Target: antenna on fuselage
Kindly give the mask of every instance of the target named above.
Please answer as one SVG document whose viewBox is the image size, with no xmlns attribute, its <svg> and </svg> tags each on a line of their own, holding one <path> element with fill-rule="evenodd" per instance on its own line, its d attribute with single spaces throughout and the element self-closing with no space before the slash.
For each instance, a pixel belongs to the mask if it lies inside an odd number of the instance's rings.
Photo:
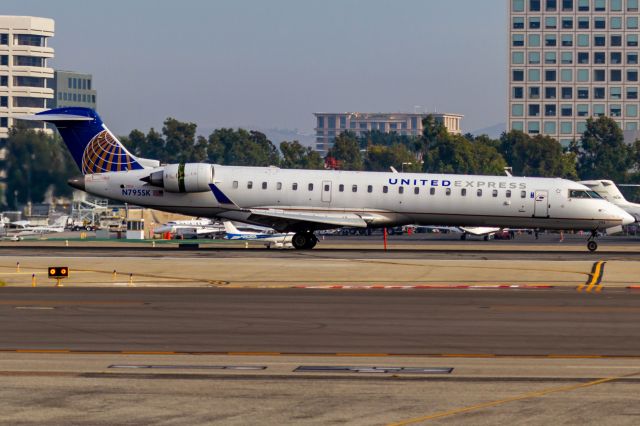
<svg viewBox="0 0 640 426">
<path fill-rule="evenodd" d="M 504 169 L 503 169 L 505 173 L 508 177 L 513 177 L 512 172 L 512 167 L 504 167 Z"/>
</svg>

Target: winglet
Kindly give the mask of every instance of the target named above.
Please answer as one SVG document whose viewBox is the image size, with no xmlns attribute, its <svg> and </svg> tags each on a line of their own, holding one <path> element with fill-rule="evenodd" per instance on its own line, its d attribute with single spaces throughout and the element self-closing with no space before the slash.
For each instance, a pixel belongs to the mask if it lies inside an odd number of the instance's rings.
<svg viewBox="0 0 640 426">
<path fill-rule="evenodd" d="M 211 183 L 209 185 L 217 201 L 221 204 L 229 204 L 239 208 L 236 203 L 235 203 L 224 194 L 215 184 Z"/>
</svg>

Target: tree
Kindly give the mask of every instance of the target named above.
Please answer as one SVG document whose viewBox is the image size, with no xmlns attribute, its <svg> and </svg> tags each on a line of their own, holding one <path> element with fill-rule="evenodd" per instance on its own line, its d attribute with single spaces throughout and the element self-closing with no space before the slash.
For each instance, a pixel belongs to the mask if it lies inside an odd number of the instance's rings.
<svg viewBox="0 0 640 426">
<path fill-rule="evenodd" d="M 280 162 L 280 157 L 277 149 L 269 139 L 262 133 L 253 131 L 249 132 L 243 129 L 234 130 L 234 129 L 222 128 L 224 129 L 217 129 L 208 137 L 205 150 L 208 162 L 229 165 L 256 166 L 268 166 L 272 165 L 277 166 Z M 203 141 L 198 142 L 204 145 Z"/>
<path fill-rule="evenodd" d="M 428 143 L 424 157 L 424 171 L 432 173 L 446 173 L 469 174 L 474 174 L 478 167 L 474 153 L 473 143 L 461 136 L 448 135 L 439 136 Z"/>
<path fill-rule="evenodd" d="M 629 175 L 629 170 L 633 165 L 633 148 L 625 143 L 623 133 L 615 121 L 609 117 L 601 116 L 596 120 L 589 118 L 586 124 L 586 129 L 578 143 L 571 146 L 577 157 L 577 172 L 581 179 L 596 179 L 605 178 L 620 182 L 626 181 Z"/>
<path fill-rule="evenodd" d="M 400 170 L 415 172 L 420 170 L 420 165 L 417 160 L 415 154 L 409 151 L 405 145 L 397 143 L 391 146 L 377 145 L 372 145 L 367 148 L 365 160 L 365 169 L 369 171 L 389 171 L 390 165 Z"/>
<path fill-rule="evenodd" d="M 280 149 L 282 156 L 281 167 L 285 168 L 300 169 L 322 169 L 324 165 L 323 159 L 318 152 L 309 147 L 305 147 L 297 141 L 288 142 L 284 141 L 280 143 Z"/>
<path fill-rule="evenodd" d="M 419 137 L 406 135 L 401 135 L 394 131 L 388 133 L 378 130 L 373 130 L 371 131 L 363 132 L 359 138 L 360 142 L 360 146 L 362 149 L 374 145 L 380 145 L 388 147 L 396 145 L 404 145 L 409 151 L 416 152 L 420 150 L 422 145 Z"/>
<path fill-rule="evenodd" d="M 363 170 L 363 160 L 358 139 L 353 132 L 345 131 L 335 138 L 333 146 L 328 151 L 327 156 L 331 157 L 336 160 L 342 169 L 347 170 Z"/>
<path fill-rule="evenodd" d="M 473 154 L 476 160 L 476 166 L 474 174 L 487 175 L 500 175 L 504 173 L 504 170 L 507 164 L 504 158 L 496 147 L 497 142 L 483 135 L 475 139 L 472 143 L 472 148 Z"/>
<path fill-rule="evenodd" d="M 7 186 L 7 204 L 13 208 L 18 208 L 18 204 L 23 204 L 29 201 L 36 202 L 44 201 L 45 194 L 51 190 L 55 196 L 71 196 L 72 189 L 66 184 L 69 178 L 79 173 L 79 170 L 61 139 L 57 136 L 49 135 L 41 131 L 36 131 L 19 126 L 11 128 L 7 142 L 7 150 L 5 164 L 7 172 L 6 182 Z"/>
<path fill-rule="evenodd" d="M 422 121 L 423 130 L 421 138 L 421 147 L 424 153 L 426 153 L 430 145 L 438 141 L 442 141 L 446 139 L 448 135 L 448 131 L 446 127 L 443 123 L 435 119 L 434 115 L 428 114 Z"/>
<path fill-rule="evenodd" d="M 569 152 L 564 153 L 560 142 L 548 136 L 537 135 L 532 137 L 520 131 L 513 130 L 508 133 L 503 133 L 500 140 L 500 149 L 508 165 L 512 167 L 514 174 L 522 176 L 555 177 L 561 177 L 571 179 L 577 179 L 575 167 L 575 156 Z"/>
<path fill-rule="evenodd" d="M 195 137 L 197 125 L 194 123 L 182 122 L 170 117 L 164 121 L 164 125 L 162 131 L 165 141 L 164 152 L 165 156 L 164 160 L 169 163 L 193 162 L 195 143 Z"/>
</svg>

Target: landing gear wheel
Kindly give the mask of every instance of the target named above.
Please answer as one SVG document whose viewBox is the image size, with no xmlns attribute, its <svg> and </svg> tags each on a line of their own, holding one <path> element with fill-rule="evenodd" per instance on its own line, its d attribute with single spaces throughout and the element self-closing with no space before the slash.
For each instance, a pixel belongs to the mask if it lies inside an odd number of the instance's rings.
<svg viewBox="0 0 640 426">
<path fill-rule="evenodd" d="M 317 237 L 312 233 L 311 232 L 311 237 L 309 243 L 306 248 L 309 249 L 313 249 L 316 245 L 318 241 Z"/>
<path fill-rule="evenodd" d="M 312 249 L 316 245 L 318 240 L 312 232 L 297 232 L 292 239 L 292 244 L 294 248 L 299 250 L 306 249 Z"/>
<path fill-rule="evenodd" d="M 596 242 L 594 241 L 588 241 L 587 246 L 587 247 L 590 252 L 594 252 L 596 251 L 598 246 Z"/>
</svg>

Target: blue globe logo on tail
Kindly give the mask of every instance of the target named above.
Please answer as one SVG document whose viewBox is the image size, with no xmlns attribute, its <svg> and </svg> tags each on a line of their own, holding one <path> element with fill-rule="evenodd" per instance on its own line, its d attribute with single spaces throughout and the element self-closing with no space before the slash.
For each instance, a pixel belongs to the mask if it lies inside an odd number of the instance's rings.
<svg viewBox="0 0 640 426">
<path fill-rule="evenodd" d="M 136 162 L 116 139 L 107 130 L 103 130 L 94 136 L 85 148 L 82 158 L 82 174 L 89 174 L 118 171 L 132 170 Z"/>
<path fill-rule="evenodd" d="M 88 108 L 76 107 L 65 107 L 41 112 L 33 116 L 26 117 L 22 119 L 46 121 L 55 125 L 63 139 L 76 163 L 83 174 L 91 174 L 144 169 L 135 156 L 128 152 L 116 137 L 109 131 L 95 111 Z"/>
</svg>

